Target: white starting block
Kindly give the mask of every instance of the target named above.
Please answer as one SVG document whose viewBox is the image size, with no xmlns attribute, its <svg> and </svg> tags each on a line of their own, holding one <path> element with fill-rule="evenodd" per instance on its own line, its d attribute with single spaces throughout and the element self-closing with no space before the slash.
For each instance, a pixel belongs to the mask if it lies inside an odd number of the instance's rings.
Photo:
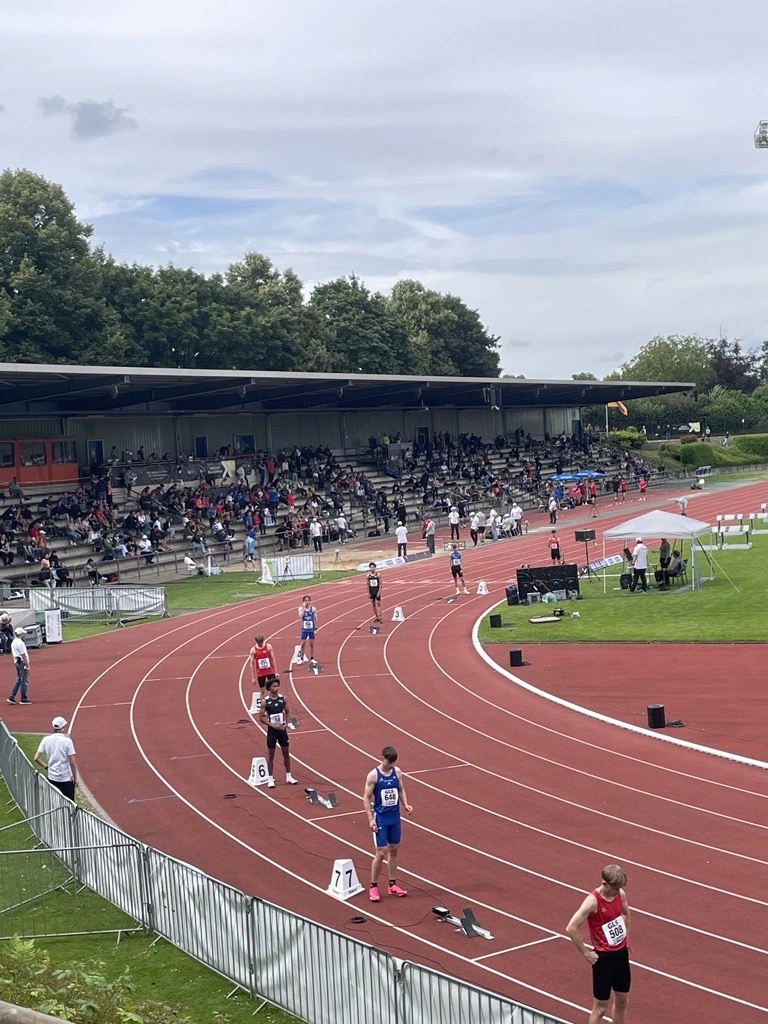
<svg viewBox="0 0 768 1024">
<path fill-rule="evenodd" d="M 314 805 L 320 805 L 330 808 L 338 807 L 338 801 L 335 793 L 330 792 L 327 798 L 321 797 L 314 788 L 306 787 L 305 792 L 307 800 Z"/>
<path fill-rule="evenodd" d="M 489 591 L 485 580 L 479 580 L 476 593 L 479 595 L 488 595 Z"/>
<path fill-rule="evenodd" d="M 249 777 L 247 780 L 248 784 L 255 787 L 263 785 L 267 783 L 269 776 L 266 757 L 260 756 L 253 758 Z"/>
<path fill-rule="evenodd" d="M 393 611 L 392 620 L 390 621 L 396 622 L 400 622 L 405 621 L 405 615 L 402 606 L 396 606 Z"/>
<path fill-rule="evenodd" d="M 441 906 L 434 906 L 431 911 L 437 916 L 439 923 L 448 923 L 453 925 L 457 931 L 461 932 L 470 938 L 483 937 L 490 941 L 494 937 L 490 932 L 479 925 L 471 908 L 464 908 L 462 919 L 453 916 L 448 908 Z"/>
<path fill-rule="evenodd" d="M 308 665 L 308 671 L 315 675 L 320 675 L 323 671 L 323 666 L 319 664 L 316 660 L 312 659 Z"/>
<path fill-rule="evenodd" d="M 291 717 L 287 723 L 287 727 L 291 730 L 296 730 L 298 726 L 298 722 L 295 717 Z"/>
<path fill-rule="evenodd" d="M 374 635 L 380 634 L 379 633 L 381 628 L 377 625 L 371 625 L 369 628 L 369 632 Z"/>
<path fill-rule="evenodd" d="M 334 861 L 330 883 L 326 890 L 328 894 L 340 900 L 345 901 L 362 892 L 364 888 L 359 881 L 353 862 L 348 859 L 339 859 Z"/>
</svg>

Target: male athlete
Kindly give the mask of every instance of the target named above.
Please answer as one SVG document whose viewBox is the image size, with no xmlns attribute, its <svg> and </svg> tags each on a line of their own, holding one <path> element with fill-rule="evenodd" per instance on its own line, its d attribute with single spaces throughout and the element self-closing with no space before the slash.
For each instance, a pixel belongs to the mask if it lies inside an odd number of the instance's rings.
<svg viewBox="0 0 768 1024">
<path fill-rule="evenodd" d="M 551 560 L 553 564 L 561 564 L 562 558 L 560 543 L 556 530 L 552 530 L 548 543 L 549 547 Z"/>
<path fill-rule="evenodd" d="M 609 1010 L 614 1024 L 625 1024 L 628 999 L 631 982 L 628 943 L 630 924 L 630 911 L 624 889 L 627 879 L 626 873 L 617 865 L 611 864 L 603 868 L 600 886 L 590 893 L 567 925 L 566 931 L 576 947 L 592 967 L 594 1004 L 589 1017 L 589 1024 L 599 1024 Z M 588 948 L 578 933 L 586 920 L 593 949 Z M 613 991 L 613 1008 L 609 1008 Z"/>
<path fill-rule="evenodd" d="M 310 650 L 310 666 L 316 665 L 314 654 L 314 644 L 316 632 L 318 628 L 316 608 L 312 605 L 310 595 L 305 595 L 298 609 L 299 617 L 301 621 L 301 629 L 300 634 L 301 644 L 298 661 L 302 663 L 305 659 L 305 648 L 308 639 Z"/>
<path fill-rule="evenodd" d="M 278 676 L 273 676 L 268 685 L 266 698 L 261 709 L 260 720 L 267 728 L 268 768 L 268 788 L 275 788 L 273 769 L 275 750 L 277 744 L 281 745 L 286 774 L 286 782 L 292 785 L 298 783 L 291 773 L 289 742 L 287 731 L 289 713 L 287 703 L 283 695 L 278 692 L 280 683 Z"/>
<path fill-rule="evenodd" d="M 381 580 L 379 575 L 376 570 L 376 562 L 370 562 L 367 580 L 368 596 L 373 608 L 374 614 L 374 623 L 381 623 L 383 620 L 381 616 Z"/>
<path fill-rule="evenodd" d="M 250 652 L 250 659 L 252 683 L 255 686 L 258 682 L 259 690 L 256 705 L 256 710 L 260 709 L 265 689 L 271 679 L 276 676 L 276 666 L 274 652 L 272 645 L 266 641 L 263 634 L 255 634 L 255 643 Z"/>
<path fill-rule="evenodd" d="M 398 756 L 394 746 L 385 746 L 382 751 L 382 762 L 367 775 L 364 796 L 364 804 L 370 827 L 374 835 L 375 855 L 372 863 L 369 899 L 373 902 L 379 902 L 381 898 L 378 887 L 378 879 L 386 853 L 388 864 L 388 894 L 400 897 L 406 896 L 408 892 L 398 885 L 396 879 L 398 851 L 401 838 L 401 825 L 400 806 L 401 802 L 408 814 L 412 814 L 412 807 L 408 804 L 400 769 L 395 766 Z"/>
<path fill-rule="evenodd" d="M 464 577 L 462 563 L 462 555 L 458 543 L 454 543 L 449 556 L 450 562 L 450 567 L 455 587 L 455 593 L 457 596 L 460 592 L 460 583 L 463 588 L 463 594 L 469 594 Z"/>
</svg>

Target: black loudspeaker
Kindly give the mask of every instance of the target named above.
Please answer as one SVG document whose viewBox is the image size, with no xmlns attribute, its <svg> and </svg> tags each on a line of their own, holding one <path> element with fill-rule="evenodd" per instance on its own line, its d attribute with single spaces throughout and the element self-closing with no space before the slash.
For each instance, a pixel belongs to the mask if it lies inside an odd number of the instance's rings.
<svg viewBox="0 0 768 1024">
<path fill-rule="evenodd" d="M 489 618 L 490 626 L 492 628 L 501 628 L 502 624 L 502 618 L 500 614 L 491 614 Z"/>
<path fill-rule="evenodd" d="M 558 591 L 568 591 L 575 595 L 579 593 L 578 566 L 570 563 L 562 565 L 551 565 L 540 567 L 532 567 L 516 570 L 517 586 L 519 602 L 526 603 L 529 593 L 543 593 Z"/>
<path fill-rule="evenodd" d="M 620 586 L 622 590 L 626 590 L 629 588 L 632 578 L 632 574 L 627 572 L 620 575 Z"/>
<path fill-rule="evenodd" d="M 519 599 L 518 588 L 514 585 L 506 586 L 506 594 L 507 604 L 510 606 L 515 606 L 520 604 Z"/>
<path fill-rule="evenodd" d="M 665 709 L 664 705 L 658 704 L 647 705 L 647 713 L 648 727 L 654 729 L 662 728 L 666 727 Z"/>
<path fill-rule="evenodd" d="M 510 655 L 510 667 L 519 667 L 523 666 L 523 662 L 522 651 L 519 649 L 511 649 L 509 653 Z"/>
<path fill-rule="evenodd" d="M 596 534 L 594 529 L 575 530 L 575 540 L 582 543 L 593 541 L 595 540 Z"/>
</svg>

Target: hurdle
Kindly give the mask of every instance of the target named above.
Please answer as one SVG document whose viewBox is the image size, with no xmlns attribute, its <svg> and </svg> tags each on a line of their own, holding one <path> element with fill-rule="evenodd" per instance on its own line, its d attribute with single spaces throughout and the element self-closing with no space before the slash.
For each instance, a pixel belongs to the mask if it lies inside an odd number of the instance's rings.
<svg viewBox="0 0 768 1024">
<path fill-rule="evenodd" d="M 768 512 L 763 505 L 762 511 L 750 513 L 748 517 L 750 525 L 750 531 L 752 535 L 761 534 L 768 534 Z"/>
<path fill-rule="evenodd" d="M 750 530 L 751 525 L 749 519 L 740 514 L 725 514 L 716 516 L 718 538 L 721 550 L 729 549 L 734 550 L 749 550 L 752 546 Z"/>
</svg>

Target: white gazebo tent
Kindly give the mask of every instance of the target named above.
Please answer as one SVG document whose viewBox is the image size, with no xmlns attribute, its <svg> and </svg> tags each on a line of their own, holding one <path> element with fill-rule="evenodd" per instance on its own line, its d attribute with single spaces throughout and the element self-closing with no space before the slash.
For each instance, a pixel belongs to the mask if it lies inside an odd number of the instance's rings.
<svg viewBox="0 0 768 1024">
<path fill-rule="evenodd" d="M 606 530 L 603 534 L 603 544 L 609 538 L 622 538 L 626 540 L 633 540 L 638 537 L 650 538 L 689 539 L 691 552 L 690 577 L 694 588 L 700 588 L 703 581 L 714 577 L 714 566 L 707 552 L 697 538 L 712 531 L 711 524 L 685 516 L 670 513 L 660 510 L 653 510 Z M 701 575 L 701 560 L 696 556 L 701 553 L 709 567 L 709 575 Z"/>
</svg>

